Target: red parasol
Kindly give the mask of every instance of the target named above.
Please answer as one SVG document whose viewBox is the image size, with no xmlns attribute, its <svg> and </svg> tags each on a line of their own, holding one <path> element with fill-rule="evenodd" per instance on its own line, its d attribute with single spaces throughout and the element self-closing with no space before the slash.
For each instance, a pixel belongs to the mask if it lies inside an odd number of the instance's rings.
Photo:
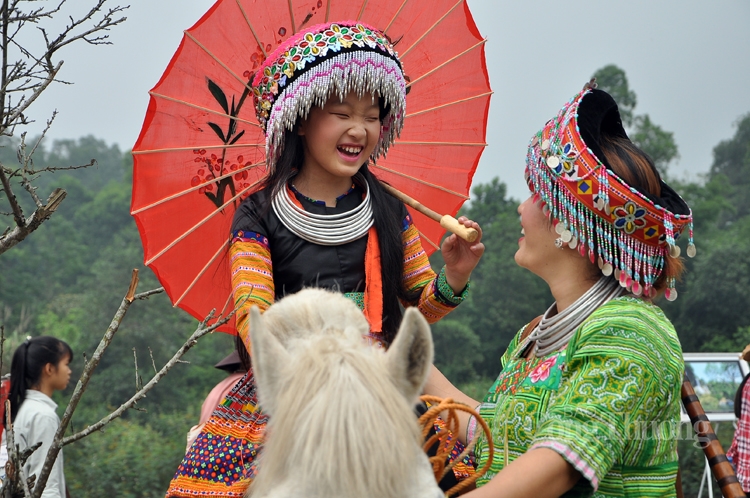
<svg viewBox="0 0 750 498">
<path fill-rule="evenodd" d="M 232 292 L 227 258 L 230 228 L 235 209 L 265 175 L 264 136 L 255 116 L 248 82 L 266 56 L 288 37 L 306 27 L 331 20 L 358 20 L 382 29 L 393 40 L 410 83 L 403 134 L 372 169 L 380 178 L 438 212 L 455 214 L 468 197 L 471 180 L 483 150 L 491 91 L 484 56 L 484 40 L 480 35 L 464 0 L 392 0 L 335 2 L 320 0 L 220 0 L 188 31 L 160 81 L 153 89 L 143 128 L 134 147 L 134 180 L 131 210 L 139 229 L 144 247 L 145 264 L 154 271 L 174 304 L 203 320 L 212 308 L 225 313 L 231 306 Z M 411 209 L 427 253 L 434 252 L 444 232 L 438 223 Z M 232 321 L 222 330 L 234 332 Z"/>
</svg>

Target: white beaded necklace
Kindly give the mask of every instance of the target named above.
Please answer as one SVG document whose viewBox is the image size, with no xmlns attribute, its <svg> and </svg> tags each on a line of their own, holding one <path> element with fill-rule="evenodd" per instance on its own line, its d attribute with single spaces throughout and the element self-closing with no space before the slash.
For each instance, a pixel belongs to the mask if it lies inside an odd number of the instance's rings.
<svg viewBox="0 0 750 498">
<path fill-rule="evenodd" d="M 583 322 L 587 318 L 598 308 L 613 299 L 622 295 L 625 291 L 616 280 L 610 277 L 603 276 L 587 291 L 572 304 L 560 312 L 550 316 L 556 309 L 557 302 L 552 304 L 544 314 L 538 325 L 529 335 L 522 349 L 531 341 L 535 341 L 533 352 L 534 356 L 541 357 L 566 346 L 573 334 Z"/>
<path fill-rule="evenodd" d="M 286 186 L 282 188 L 272 201 L 272 208 L 283 225 L 300 238 L 315 244 L 327 246 L 341 245 L 358 239 L 366 235 L 369 229 L 374 223 L 369 184 L 361 174 L 357 174 L 354 178 L 364 185 L 366 193 L 364 200 L 356 207 L 344 213 L 327 215 L 311 213 L 296 205 L 289 196 Z"/>
</svg>

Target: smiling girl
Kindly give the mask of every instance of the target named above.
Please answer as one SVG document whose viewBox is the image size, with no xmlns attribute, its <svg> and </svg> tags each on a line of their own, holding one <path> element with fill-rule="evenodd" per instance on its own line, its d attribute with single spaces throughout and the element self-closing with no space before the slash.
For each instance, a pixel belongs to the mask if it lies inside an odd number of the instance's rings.
<svg viewBox="0 0 750 498">
<path fill-rule="evenodd" d="M 41 336 L 28 339 L 16 349 L 12 358 L 11 371 L 11 389 L 9 397 L 11 404 L 11 419 L 13 423 L 14 439 L 21 452 L 38 443 L 42 443 L 40 447 L 34 451 L 23 466 L 25 476 L 40 475 L 48 450 L 52 443 L 60 423 L 56 411 L 57 405 L 51 398 L 54 392 L 64 390 L 69 383 L 71 372 L 69 365 L 73 358 L 73 352 L 65 342 L 50 336 Z M 56 458 L 41 498 L 65 498 L 66 494 L 65 479 L 63 471 L 63 453 L 62 448 Z"/>
<path fill-rule="evenodd" d="M 289 39 L 268 57 L 253 81 L 257 117 L 265 130 L 268 176 L 258 190 L 241 203 L 234 217 L 230 255 L 238 339 L 246 356 L 251 347 L 247 319 L 252 304 L 265 309 L 277 299 L 307 287 L 319 287 L 343 293 L 360 307 L 371 325 L 366 340 L 375 347 L 389 347 L 402 318 L 401 306 L 417 306 L 430 323 L 438 321 L 465 299 L 470 275 L 484 251 L 479 225 L 462 217 L 458 222 L 479 232 L 479 238 L 471 244 L 451 235 L 441 244 L 445 267 L 435 275 L 421 246 L 420 237 L 404 205 L 387 193 L 367 164 L 385 154 L 402 128 L 405 114 L 406 83 L 401 65 L 390 41 L 378 29 L 347 22 L 314 26 Z M 254 476 L 267 417 L 257 402 L 252 368 L 216 410 L 184 458 L 168 491 L 168 496 L 242 496 Z M 294 58 L 309 37 L 324 32 L 325 46 L 305 58 Z"/>
</svg>

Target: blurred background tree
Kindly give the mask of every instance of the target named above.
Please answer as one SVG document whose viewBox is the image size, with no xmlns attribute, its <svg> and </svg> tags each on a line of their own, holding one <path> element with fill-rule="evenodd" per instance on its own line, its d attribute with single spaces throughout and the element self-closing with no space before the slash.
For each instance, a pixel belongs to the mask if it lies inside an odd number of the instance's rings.
<svg viewBox="0 0 750 498">
<path fill-rule="evenodd" d="M 39 167 L 96 157 L 100 167 L 55 174 L 55 186 L 63 186 L 69 193 L 52 222 L 44 224 L 35 234 L 0 257 L 0 320 L 11 340 L 5 347 L 6 372 L 12 351 L 25 335 L 52 334 L 69 341 L 75 352 L 74 375 L 81 370 L 83 354 L 91 354 L 116 310 L 133 268 L 140 268 L 143 289 L 159 286 L 154 276 L 142 266 L 143 254 L 136 227 L 129 214 L 132 162 L 129 154 L 90 135 L 73 140 L 43 142 L 37 156 Z M 698 256 L 687 260 L 688 271 L 676 302 L 658 301 L 674 323 L 685 351 L 740 351 L 750 340 L 750 208 L 747 193 L 750 174 L 750 113 L 737 122 L 736 132 L 714 148 L 714 161 L 706 175 L 694 181 L 669 180 L 693 208 Z M 205 338 L 187 357 L 191 364 L 178 365 L 139 406 L 145 412 L 129 411 L 121 422 L 65 448 L 66 473 L 72 493 L 78 497 L 124 496 L 129 497 L 161 497 L 184 452 L 185 433 L 197 420 L 203 397 L 225 374 L 211 366 L 233 349 L 232 337 L 218 333 Z M 551 304 L 552 298 L 542 280 L 516 265 L 513 258 L 521 230 L 517 210 L 520 200 L 509 197 L 504 183 L 498 179 L 474 187 L 472 201 L 461 212 L 482 224 L 487 250 L 472 278 L 470 297 L 453 314 L 433 327 L 437 365 L 456 383 L 476 398 L 482 398 L 500 370 L 499 358 L 516 332 Z M 158 363 L 163 362 L 194 328 L 196 321 L 172 307 L 165 295 L 154 296 L 150 305 L 131 309 L 114 344 L 108 350 L 72 424 L 79 429 L 131 396 L 134 390 L 133 348 L 137 353 L 141 370 L 150 367 L 149 349 Z M 639 119 L 647 115 L 635 113 L 637 99 L 623 71 L 613 65 L 596 72 L 601 87 L 608 87 L 631 113 L 630 136 L 638 136 Z M 687 497 L 696 495 L 703 466 L 702 456 L 685 432 L 679 449 Z M 4 137 L 0 143 L 0 162 L 15 159 L 18 143 Z M 731 438 L 730 423 L 718 433 L 726 449 Z M 443 265 L 439 253 L 431 258 L 435 269 Z M 40 195 L 48 194 L 53 185 L 40 185 Z M 69 393 L 56 399 L 64 404 Z"/>
</svg>

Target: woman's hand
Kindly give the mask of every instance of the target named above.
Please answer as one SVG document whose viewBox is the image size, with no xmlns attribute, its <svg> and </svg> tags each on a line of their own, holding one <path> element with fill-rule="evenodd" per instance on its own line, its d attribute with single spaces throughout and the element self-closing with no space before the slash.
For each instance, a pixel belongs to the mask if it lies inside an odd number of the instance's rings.
<svg viewBox="0 0 750 498">
<path fill-rule="evenodd" d="M 441 250 L 445 264 L 445 270 L 446 280 L 453 290 L 455 294 L 461 293 L 466 286 L 471 274 L 485 250 L 485 245 L 481 242 L 482 236 L 482 231 L 479 224 L 462 216 L 457 221 L 468 228 L 474 228 L 480 234 L 474 242 L 470 243 L 460 238 L 456 235 L 452 234 L 445 239 L 442 244 Z"/>
</svg>

